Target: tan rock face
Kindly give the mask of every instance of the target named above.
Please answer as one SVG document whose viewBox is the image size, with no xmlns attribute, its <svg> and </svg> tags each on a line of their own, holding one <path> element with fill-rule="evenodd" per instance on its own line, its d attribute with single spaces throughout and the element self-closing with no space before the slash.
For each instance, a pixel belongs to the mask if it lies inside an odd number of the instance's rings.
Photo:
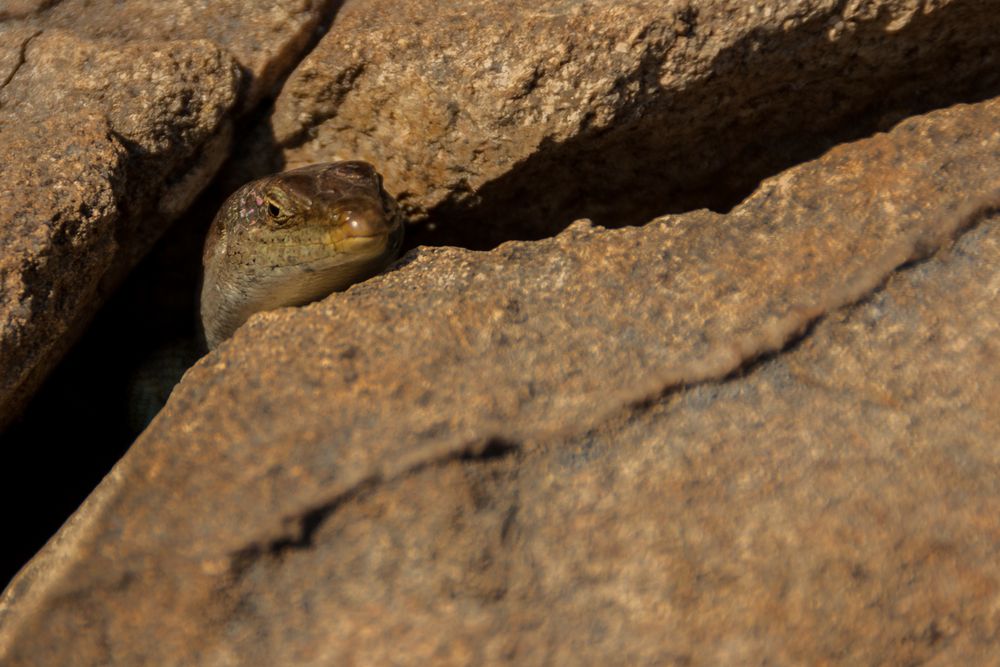
<svg viewBox="0 0 1000 667">
<path fill-rule="evenodd" d="M 234 136 L 234 119 L 270 94 L 332 11 L 333 2 L 18 0 L 0 11 L 0 413 L 0 426 L 11 418 L 126 272 L 210 179 L 234 143 L 241 149 L 229 181 L 263 169 L 347 158 L 371 160 L 413 216 L 418 240 L 463 242 L 469 248 L 417 248 L 385 275 L 307 307 L 260 314 L 189 371 L 164 410 L 88 499 L 0 596 L 0 665 L 646 664 L 987 664 L 996 661 L 998 498 L 1000 278 L 1000 101 L 995 56 L 1000 16 L 978 0 L 749 3 L 735 0 L 511 3 L 349 0 L 250 136 Z M 950 107 L 907 119 L 887 134 L 868 135 L 922 109 Z M 815 159 L 756 183 L 808 153 Z M 952 106 L 971 92 L 988 101 Z M 708 202 L 717 209 L 669 215 Z"/>
<path fill-rule="evenodd" d="M 919 5 L 908 1 L 747 3 L 740 0 L 708 2 L 672 1 L 499 3 L 477 0 L 435 4 L 389 0 L 346 1 L 326 37 L 293 74 L 276 103 L 274 114 L 243 155 L 265 162 L 258 170 L 350 157 L 378 163 L 390 188 L 416 220 L 425 219 L 437 230 L 416 229 L 420 239 L 486 248 L 508 238 L 542 238 L 584 215 L 602 224 L 644 223 L 656 215 L 703 206 L 724 207 L 738 201 L 760 178 L 802 151 L 823 149 L 828 136 L 850 134 L 854 115 L 881 109 L 895 119 L 911 109 L 998 80 L 989 52 L 1000 23 L 1000 13 L 983 11 L 982 3 L 960 0 Z M 281 149 L 280 159 L 271 159 L 273 145 Z"/>
<path fill-rule="evenodd" d="M 997 392 L 996 305 L 1000 242 L 994 211 L 1000 198 L 1000 99 L 907 120 L 891 133 L 844 146 L 769 181 L 727 216 L 702 211 L 658 219 L 641 228 L 606 230 L 578 222 L 552 240 L 508 243 L 489 253 L 421 248 L 389 273 L 315 305 L 258 315 L 188 373 L 166 408 L 59 535 L 8 588 L 0 608 L 0 652 L 6 664 L 278 664 L 486 662 L 805 663 L 877 664 L 988 655 L 996 621 L 993 601 L 1000 574 L 988 536 L 998 531 L 995 445 L 1000 419 L 989 398 Z"/>
<path fill-rule="evenodd" d="M 58 0 L 7 0 L 2 8 L 0 8 L 0 19 L 23 18 L 39 12 L 58 2 Z"/>
<path fill-rule="evenodd" d="M 3 288 L 0 317 L 0 425 L 13 417 L 122 275 L 150 245 L 167 223 L 188 205 L 227 154 L 230 127 L 227 115 L 237 98 L 239 75 L 234 62 L 208 42 L 121 45 L 91 42 L 60 31 L 30 32 L 14 30 L 11 48 L 21 55 L 0 94 L 0 154 L 4 200 L 0 270 Z"/>
<path fill-rule="evenodd" d="M 205 39 L 222 47 L 238 61 L 248 80 L 242 101 L 244 110 L 259 102 L 281 76 L 287 74 L 296 63 L 324 14 L 334 3 L 329 0 L 287 0 L 265 3 L 248 3 L 241 0 L 174 0 L 167 2 L 159 0 L 63 0 L 39 19 L 47 26 L 68 29 L 88 37 L 124 41 L 154 41 L 168 39 Z"/>
<path fill-rule="evenodd" d="M 0 429 L 15 416 L 114 288 L 173 220 L 183 213 L 229 154 L 234 113 L 252 108 L 293 65 L 330 3 L 295 1 L 250 8 L 244 3 L 74 1 L 57 2 L 14 2 L 0 11 L 0 53 L 0 184 L 5 203 L 0 216 Z"/>
</svg>

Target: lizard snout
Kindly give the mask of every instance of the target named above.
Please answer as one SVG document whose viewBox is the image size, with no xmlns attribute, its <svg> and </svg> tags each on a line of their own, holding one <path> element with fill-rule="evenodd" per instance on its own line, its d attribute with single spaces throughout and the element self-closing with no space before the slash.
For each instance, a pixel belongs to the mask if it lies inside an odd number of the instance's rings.
<svg viewBox="0 0 1000 667">
<path fill-rule="evenodd" d="M 391 230 L 384 211 L 379 207 L 367 202 L 358 202 L 357 204 L 345 206 L 342 215 L 342 223 L 348 236 L 353 237 L 373 237 L 388 234 Z"/>
</svg>

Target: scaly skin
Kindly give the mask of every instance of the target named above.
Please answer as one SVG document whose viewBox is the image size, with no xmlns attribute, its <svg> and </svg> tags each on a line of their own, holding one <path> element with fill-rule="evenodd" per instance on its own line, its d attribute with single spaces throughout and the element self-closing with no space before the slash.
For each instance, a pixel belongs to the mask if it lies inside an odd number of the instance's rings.
<svg viewBox="0 0 1000 667">
<path fill-rule="evenodd" d="M 212 349 L 228 337 L 255 312 L 308 303 L 378 273 L 399 254 L 403 233 L 402 217 L 394 200 L 383 190 L 379 174 L 365 162 L 340 162 L 314 165 L 266 177 L 243 186 L 227 199 L 215 218 L 207 236 L 203 257 L 204 270 L 200 310 L 207 345 Z"/>
</svg>

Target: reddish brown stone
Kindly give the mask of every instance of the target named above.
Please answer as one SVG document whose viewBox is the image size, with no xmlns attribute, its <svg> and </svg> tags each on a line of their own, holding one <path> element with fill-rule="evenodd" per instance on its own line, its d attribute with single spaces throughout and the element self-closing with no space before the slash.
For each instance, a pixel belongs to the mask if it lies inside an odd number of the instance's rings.
<svg viewBox="0 0 1000 667">
<path fill-rule="evenodd" d="M 0 289 L 0 431 L 17 415 L 45 377 L 127 273 L 173 220 L 183 213 L 229 154 L 234 114 L 254 107 L 294 65 L 332 3 L 294 0 L 251 7 L 240 1 L 212 2 L 141 0 L 64 0 L 60 2 L 13 2 L 0 10 L 0 76 L 0 188 L 6 202 L 0 217 Z"/>
<path fill-rule="evenodd" d="M 17 53 L 0 94 L 0 156 L 4 202 L 0 267 L 0 428 L 16 415 L 42 379 L 70 345 L 110 291 L 171 220 L 184 210 L 226 157 L 231 128 L 227 114 L 236 100 L 239 78 L 234 62 L 206 41 L 114 46 L 92 42 L 58 31 L 33 32 L 14 29 L 4 35 L 15 37 L 7 51 Z"/>
<path fill-rule="evenodd" d="M 0 653 L 8 664 L 228 664 L 633 662 L 653 664 L 800 663 L 886 664 L 962 655 L 987 662 L 995 650 L 996 535 L 1000 535 L 995 448 L 1000 422 L 990 398 L 998 392 L 996 290 L 1000 237 L 989 211 L 997 206 L 1000 99 L 905 121 L 894 132 L 842 147 L 771 180 L 727 216 L 701 212 L 659 219 L 641 228 L 606 230 L 579 223 L 546 242 L 506 244 L 487 254 L 458 249 L 419 249 L 389 273 L 305 308 L 260 314 L 189 371 L 160 415 L 71 521 L 6 591 L 0 610 Z M 952 250 L 906 269 L 956 239 Z"/>
<path fill-rule="evenodd" d="M 37 22 L 49 28 L 62 28 L 88 37 L 122 42 L 172 40 L 208 40 L 224 49 L 238 61 L 244 73 L 246 87 L 242 101 L 243 110 L 251 108 L 270 92 L 279 79 L 294 68 L 324 15 L 334 3 L 330 0 L 283 0 L 279 2 L 249 3 L 242 0 L 170 0 L 62 0 L 52 10 L 37 16 Z"/>
<path fill-rule="evenodd" d="M 811 155 L 854 128 L 868 128 L 987 89 L 999 90 L 994 50 L 1000 13 L 984 11 L 979 0 L 924 3 L 918 11 L 913 1 L 748 3 L 743 0 L 503 3 L 469 0 L 439 4 L 393 0 L 346 1 L 327 34 L 291 76 L 256 141 L 243 147 L 244 162 L 263 161 L 258 170 L 340 159 L 365 159 L 377 165 L 412 217 L 433 227 L 414 230 L 421 239 L 487 248 L 509 238 L 536 238 L 553 234 L 577 217 L 590 217 L 600 224 L 639 224 L 664 213 L 702 207 L 723 208 L 738 201 L 762 178 L 806 151 Z"/>
</svg>

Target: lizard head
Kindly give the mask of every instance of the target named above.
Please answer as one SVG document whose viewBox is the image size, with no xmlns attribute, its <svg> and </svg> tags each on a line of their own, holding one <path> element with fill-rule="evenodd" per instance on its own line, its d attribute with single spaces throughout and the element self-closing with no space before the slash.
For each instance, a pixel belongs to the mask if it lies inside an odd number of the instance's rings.
<svg viewBox="0 0 1000 667">
<path fill-rule="evenodd" d="M 231 335 L 252 313 L 284 306 L 300 305 L 323 297 L 379 272 L 399 253 L 403 232 L 402 216 L 395 201 L 383 190 L 381 178 L 372 166 L 362 161 L 318 164 L 269 176 L 243 186 L 227 199 L 212 223 L 203 252 L 204 273 L 201 295 L 201 318 L 209 348 Z"/>
</svg>

